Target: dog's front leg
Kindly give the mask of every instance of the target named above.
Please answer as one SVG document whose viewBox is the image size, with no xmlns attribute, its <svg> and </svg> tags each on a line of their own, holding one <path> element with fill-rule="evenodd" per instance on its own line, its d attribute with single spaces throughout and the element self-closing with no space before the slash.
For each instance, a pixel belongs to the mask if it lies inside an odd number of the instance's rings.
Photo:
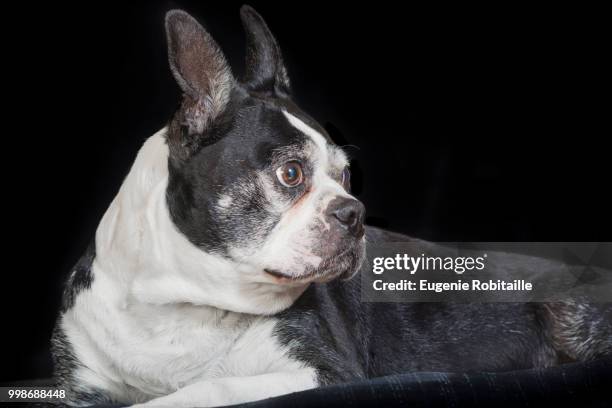
<svg viewBox="0 0 612 408">
<path fill-rule="evenodd" d="M 150 408 L 167 407 L 214 407 L 249 402 L 313 388 L 317 386 L 316 376 L 313 369 L 302 369 L 291 371 L 265 374 L 247 377 L 231 377 L 207 380 L 195 383 L 182 388 L 171 394 L 153 399 L 145 403 L 136 405 L 134 407 Z"/>
</svg>

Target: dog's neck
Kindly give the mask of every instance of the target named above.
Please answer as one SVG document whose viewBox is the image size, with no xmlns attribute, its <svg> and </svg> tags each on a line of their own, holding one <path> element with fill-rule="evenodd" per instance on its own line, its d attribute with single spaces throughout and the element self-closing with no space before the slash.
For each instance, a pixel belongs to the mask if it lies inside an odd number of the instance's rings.
<svg viewBox="0 0 612 408">
<path fill-rule="evenodd" d="M 96 231 L 96 245 L 95 274 L 103 274 L 121 293 L 120 297 L 125 304 L 138 303 L 159 305 L 185 303 L 202 306 L 209 306 L 230 311 L 255 314 L 273 314 L 291 305 L 305 288 L 292 288 L 246 280 L 239 265 L 219 255 L 207 253 L 194 245 L 177 229 L 170 216 L 166 200 L 166 189 L 168 181 L 168 151 L 164 128 L 145 142 L 121 188 L 105 214 Z"/>
</svg>

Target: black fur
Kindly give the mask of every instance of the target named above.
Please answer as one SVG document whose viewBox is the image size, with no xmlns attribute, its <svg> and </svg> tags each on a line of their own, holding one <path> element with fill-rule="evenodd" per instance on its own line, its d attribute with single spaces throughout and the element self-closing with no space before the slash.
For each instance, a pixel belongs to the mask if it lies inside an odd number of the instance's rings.
<svg viewBox="0 0 612 408">
<path fill-rule="evenodd" d="M 61 312 L 64 312 L 71 308 L 74 304 L 76 296 L 83 290 L 90 288 L 93 281 L 93 276 L 91 271 L 91 267 L 95 256 L 95 239 L 90 244 L 83 255 L 76 264 L 72 270 L 65 284 L 62 300 Z"/>
<path fill-rule="evenodd" d="M 243 6 L 241 9 L 241 18 L 245 29 L 247 44 L 246 67 L 245 84 L 250 90 L 262 93 L 274 94 L 278 96 L 287 96 L 291 93 L 290 84 L 280 48 L 276 40 L 263 19 L 256 11 L 249 6 Z"/>
</svg>

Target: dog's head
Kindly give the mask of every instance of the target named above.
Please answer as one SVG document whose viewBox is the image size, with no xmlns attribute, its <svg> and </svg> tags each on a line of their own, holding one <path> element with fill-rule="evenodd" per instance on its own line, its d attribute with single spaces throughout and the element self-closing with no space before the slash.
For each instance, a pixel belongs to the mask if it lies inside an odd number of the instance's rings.
<svg viewBox="0 0 612 408">
<path fill-rule="evenodd" d="M 295 105 L 291 98 L 290 84 L 278 44 L 263 20 L 252 8 L 246 6 L 240 11 L 247 38 L 246 74 L 243 81 L 235 80 L 220 49 L 211 37 L 194 18 L 181 10 L 167 13 L 166 24 L 171 70 L 184 95 L 181 105 L 169 124 L 167 138 L 170 153 L 167 201 L 171 219 L 189 241 L 203 251 L 217 255 L 234 264 L 244 280 L 290 287 L 303 286 L 313 281 L 327 281 L 342 275 L 351 275 L 360 267 L 364 254 L 364 206 L 350 194 L 348 161 L 343 151 L 334 145 L 323 128 Z"/>
</svg>

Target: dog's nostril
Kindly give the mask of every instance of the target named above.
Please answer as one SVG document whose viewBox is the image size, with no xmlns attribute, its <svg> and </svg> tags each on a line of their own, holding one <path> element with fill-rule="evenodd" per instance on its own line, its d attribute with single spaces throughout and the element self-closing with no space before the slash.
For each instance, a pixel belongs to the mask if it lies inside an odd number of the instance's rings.
<svg viewBox="0 0 612 408">
<path fill-rule="evenodd" d="M 361 237 L 364 231 L 363 224 L 363 220 L 365 212 L 365 208 L 362 203 L 354 199 L 350 199 L 342 202 L 333 212 L 334 217 L 337 218 L 340 223 L 348 229 L 351 234 L 357 237 Z"/>
<path fill-rule="evenodd" d="M 356 222 L 357 218 L 357 214 L 356 210 L 352 207 L 348 208 L 346 207 L 344 208 L 338 209 L 334 214 L 339 221 L 346 225 L 350 226 L 352 225 Z"/>
</svg>

